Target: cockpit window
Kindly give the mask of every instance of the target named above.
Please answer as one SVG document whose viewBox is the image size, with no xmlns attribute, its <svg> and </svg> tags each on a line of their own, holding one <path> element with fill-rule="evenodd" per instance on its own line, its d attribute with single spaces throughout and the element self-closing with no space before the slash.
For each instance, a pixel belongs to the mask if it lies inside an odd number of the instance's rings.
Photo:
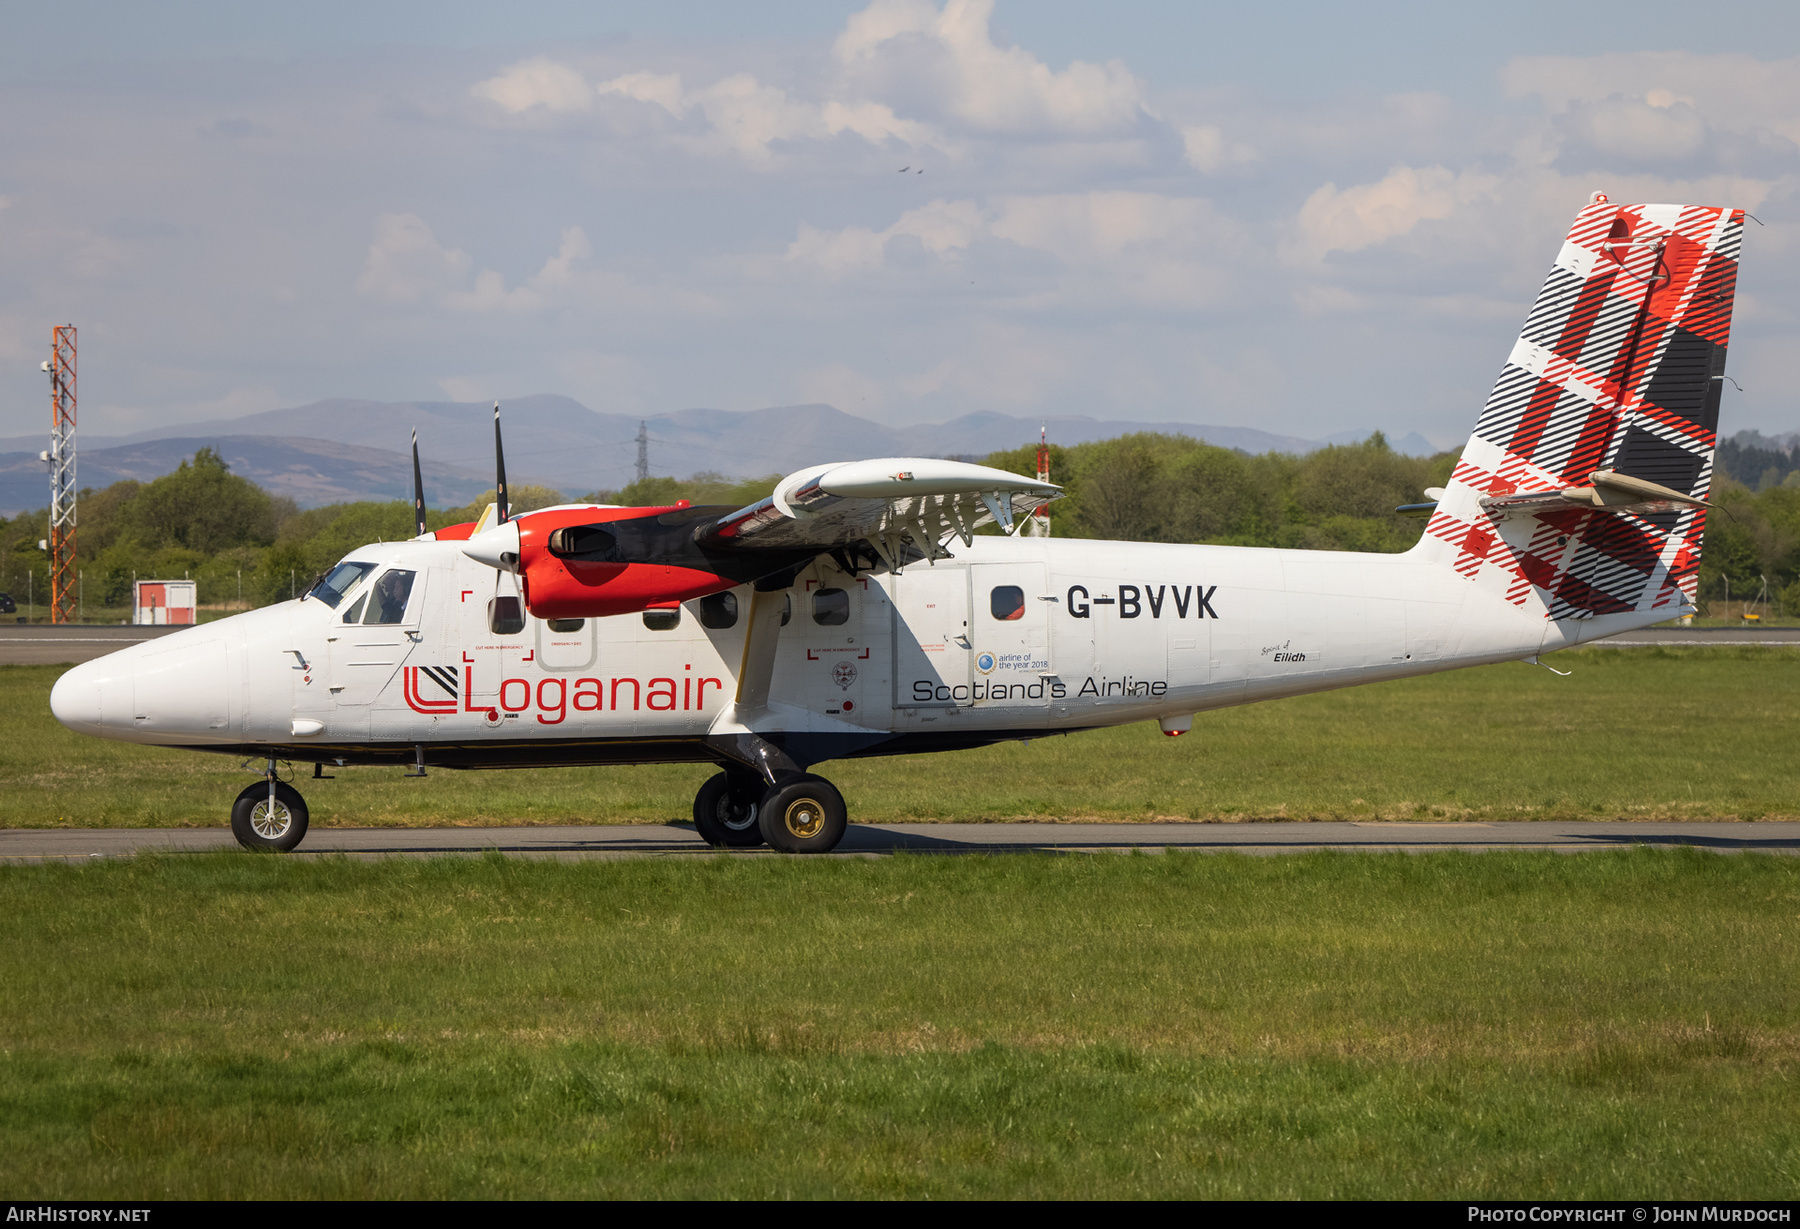
<svg viewBox="0 0 1800 1229">
<path fill-rule="evenodd" d="M 344 596 L 354 588 L 358 582 L 375 569 L 376 564 L 361 562 L 344 562 L 339 564 L 323 577 L 309 592 L 306 596 L 316 598 L 332 608 L 337 608 Z"/>
<path fill-rule="evenodd" d="M 410 570 L 390 569 L 376 581 L 370 595 L 369 607 L 363 621 L 365 625 L 399 624 L 404 620 L 416 573 Z"/>
</svg>

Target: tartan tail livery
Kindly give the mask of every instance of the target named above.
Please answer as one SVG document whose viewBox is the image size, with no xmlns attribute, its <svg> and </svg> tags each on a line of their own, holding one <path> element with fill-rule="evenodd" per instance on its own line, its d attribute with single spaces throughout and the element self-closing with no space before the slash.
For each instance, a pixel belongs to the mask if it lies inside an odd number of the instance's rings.
<svg viewBox="0 0 1800 1229">
<path fill-rule="evenodd" d="M 1598 192 L 1573 224 L 1417 548 L 1420 555 L 1448 565 L 1479 588 L 1564 626 L 1566 640 L 1588 638 L 1571 625 L 1603 616 L 1669 617 L 1693 611 L 1745 213 L 1729 208 L 1653 204 L 1616 206 Z"/>
</svg>

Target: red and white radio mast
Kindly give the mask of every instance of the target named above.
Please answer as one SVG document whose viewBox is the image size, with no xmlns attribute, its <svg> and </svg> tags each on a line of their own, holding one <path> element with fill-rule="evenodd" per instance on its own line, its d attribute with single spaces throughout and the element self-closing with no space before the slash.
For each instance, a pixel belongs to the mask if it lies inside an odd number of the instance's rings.
<svg viewBox="0 0 1800 1229">
<path fill-rule="evenodd" d="M 1037 479 L 1041 482 L 1050 482 L 1050 456 L 1047 444 L 1047 424 L 1043 424 L 1040 431 L 1040 441 L 1037 451 Z M 1029 531 L 1031 536 L 1050 537 L 1050 521 L 1047 503 L 1037 506 L 1029 516 Z"/>
<path fill-rule="evenodd" d="M 42 368 L 50 374 L 52 406 L 50 448 L 45 456 L 49 466 L 50 500 L 48 546 L 51 588 L 50 611 L 52 623 L 73 623 L 77 615 L 77 591 L 76 374 L 77 362 L 76 329 L 72 324 L 54 327 L 52 355 Z"/>
</svg>

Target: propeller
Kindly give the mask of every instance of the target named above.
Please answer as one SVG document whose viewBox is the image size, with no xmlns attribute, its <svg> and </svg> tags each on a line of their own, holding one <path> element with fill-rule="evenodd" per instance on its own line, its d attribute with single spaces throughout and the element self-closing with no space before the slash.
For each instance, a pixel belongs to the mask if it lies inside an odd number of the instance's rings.
<svg viewBox="0 0 1800 1229">
<path fill-rule="evenodd" d="M 425 507 L 416 428 L 412 433 L 413 488 L 416 535 L 422 538 L 427 531 Z"/>
<path fill-rule="evenodd" d="M 496 460 L 496 524 L 505 523 L 509 518 L 508 504 L 500 421 L 500 403 L 496 400 L 493 411 L 494 417 Z"/>
</svg>

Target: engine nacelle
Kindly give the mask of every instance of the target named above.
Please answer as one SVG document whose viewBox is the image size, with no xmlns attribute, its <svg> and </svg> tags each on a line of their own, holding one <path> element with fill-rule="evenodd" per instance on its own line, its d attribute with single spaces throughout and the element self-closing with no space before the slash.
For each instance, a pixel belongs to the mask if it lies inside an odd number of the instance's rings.
<svg viewBox="0 0 1800 1229">
<path fill-rule="evenodd" d="M 743 582 L 688 563 L 702 561 L 692 543 L 694 522 L 715 515 L 678 506 L 665 508 L 564 508 L 525 514 L 472 538 L 466 553 L 484 563 L 518 574 L 527 608 L 534 618 L 571 619 L 634 613 L 726 590 Z"/>
</svg>

